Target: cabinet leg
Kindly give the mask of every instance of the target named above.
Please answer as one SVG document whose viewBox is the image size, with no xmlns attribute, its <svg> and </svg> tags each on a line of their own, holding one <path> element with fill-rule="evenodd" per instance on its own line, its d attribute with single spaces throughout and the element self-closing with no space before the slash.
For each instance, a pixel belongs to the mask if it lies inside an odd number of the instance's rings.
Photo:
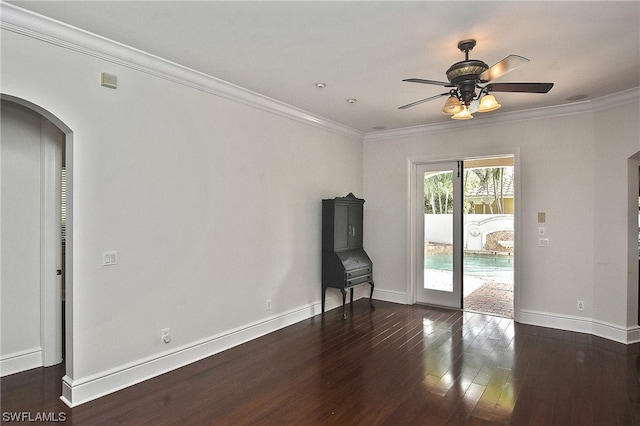
<svg viewBox="0 0 640 426">
<path fill-rule="evenodd" d="M 350 292 L 350 304 L 353 304 L 353 297 L 354 291 L 353 287 L 351 287 Z"/>
<path fill-rule="evenodd" d="M 342 297 L 342 319 L 345 320 L 347 319 L 345 307 L 346 303 L 346 291 L 345 289 L 341 289 Z"/>
<path fill-rule="evenodd" d="M 370 296 L 370 307 L 373 309 L 375 309 L 375 307 L 373 303 L 373 299 L 372 298 L 374 289 L 374 285 L 373 281 L 369 284 L 371 285 Z"/>
</svg>

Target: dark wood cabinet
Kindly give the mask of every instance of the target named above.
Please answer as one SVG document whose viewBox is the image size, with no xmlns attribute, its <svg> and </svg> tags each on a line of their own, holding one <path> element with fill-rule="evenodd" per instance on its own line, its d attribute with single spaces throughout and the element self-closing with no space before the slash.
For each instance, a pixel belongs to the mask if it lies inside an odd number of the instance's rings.
<svg viewBox="0 0 640 426">
<path fill-rule="evenodd" d="M 323 251 L 327 251 L 336 252 L 361 248 L 363 244 L 362 232 L 363 222 L 363 206 L 364 200 L 358 199 L 350 193 L 351 197 L 343 197 L 327 200 L 323 200 Z"/>
<path fill-rule="evenodd" d="M 353 287 L 360 284 L 367 284 L 371 285 L 370 304 L 373 309 L 372 297 L 374 287 L 372 262 L 363 248 L 363 205 L 365 201 L 356 197 L 351 193 L 344 197 L 323 200 L 322 206 L 322 312 L 325 312 L 325 296 L 327 287 L 340 289 L 343 298 L 342 311 L 343 319 L 346 319 L 346 292 L 350 289 L 350 299 L 353 303 Z"/>
</svg>

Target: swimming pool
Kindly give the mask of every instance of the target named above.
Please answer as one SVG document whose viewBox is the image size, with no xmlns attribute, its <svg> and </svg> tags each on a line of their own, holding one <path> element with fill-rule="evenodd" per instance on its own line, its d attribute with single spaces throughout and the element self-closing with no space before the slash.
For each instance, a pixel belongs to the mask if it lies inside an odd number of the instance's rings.
<svg viewBox="0 0 640 426">
<path fill-rule="evenodd" d="M 465 255 L 463 262 L 463 275 L 476 277 L 484 280 L 508 283 L 513 282 L 513 258 L 501 256 Z M 452 270 L 453 255 L 449 254 L 439 254 L 437 255 L 430 255 L 425 258 L 425 269 L 448 271 Z"/>
</svg>

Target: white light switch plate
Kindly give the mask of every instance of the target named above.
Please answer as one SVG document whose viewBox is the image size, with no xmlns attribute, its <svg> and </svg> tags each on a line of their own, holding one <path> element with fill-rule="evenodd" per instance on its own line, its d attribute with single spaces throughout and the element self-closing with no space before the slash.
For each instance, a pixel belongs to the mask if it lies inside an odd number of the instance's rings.
<svg viewBox="0 0 640 426">
<path fill-rule="evenodd" d="M 103 252 L 103 266 L 107 266 L 116 265 L 117 263 L 117 252 L 115 251 L 111 251 L 107 252 Z"/>
</svg>

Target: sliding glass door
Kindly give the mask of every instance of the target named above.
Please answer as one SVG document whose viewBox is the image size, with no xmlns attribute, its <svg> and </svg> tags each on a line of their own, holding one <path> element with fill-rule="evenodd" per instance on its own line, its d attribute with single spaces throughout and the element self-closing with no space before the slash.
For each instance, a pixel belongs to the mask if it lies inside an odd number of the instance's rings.
<svg viewBox="0 0 640 426">
<path fill-rule="evenodd" d="M 513 261 L 515 236 L 514 231 L 514 156 L 504 156 L 449 162 L 422 164 L 416 165 L 414 187 L 415 200 L 414 227 L 416 233 L 415 246 L 415 302 L 459 309 L 461 308 L 509 317 L 513 317 Z"/>
<path fill-rule="evenodd" d="M 416 290 L 416 302 L 455 308 L 462 308 L 462 256 L 453 249 L 460 246 L 462 241 L 461 223 L 462 211 L 462 162 L 418 164 L 416 177 L 417 209 L 417 232 L 420 237 L 421 264 L 418 268 L 418 284 Z"/>
</svg>

